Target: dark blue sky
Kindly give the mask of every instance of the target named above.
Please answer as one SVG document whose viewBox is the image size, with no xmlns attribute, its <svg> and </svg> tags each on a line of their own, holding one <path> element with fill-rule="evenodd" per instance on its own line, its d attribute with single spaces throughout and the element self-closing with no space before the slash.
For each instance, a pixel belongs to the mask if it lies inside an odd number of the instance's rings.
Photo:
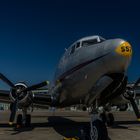
<svg viewBox="0 0 140 140">
<path fill-rule="evenodd" d="M 128 71 L 129 80 L 132 81 L 136 80 L 140 75 L 140 11 L 139 4 L 136 0 L 131 1 L 113 0 L 98 1 L 94 0 L 60 0 L 58 1 L 48 0 L 42 1 L 44 0 L 30 0 L 26 1 L 24 0 L 10 1 L 5 0 L 0 2 L 0 72 L 6 74 L 9 78 L 15 82 L 20 81 L 26 81 L 30 84 L 42 81 L 47 79 L 51 80 L 55 71 L 56 66 L 60 57 L 63 53 L 65 48 L 67 48 L 74 41 L 82 37 L 89 35 L 100 35 L 107 39 L 112 38 L 123 38 L 127 40 L 132 44 L 134 52 L 133 55 L 133 59 Z"/>
</svg>

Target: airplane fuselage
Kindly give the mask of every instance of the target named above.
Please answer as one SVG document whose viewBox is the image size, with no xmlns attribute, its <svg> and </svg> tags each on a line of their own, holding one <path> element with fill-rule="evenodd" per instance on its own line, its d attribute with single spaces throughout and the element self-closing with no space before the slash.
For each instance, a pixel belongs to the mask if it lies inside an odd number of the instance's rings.
<svg viewBox="0 0 140 140">
<path fill-rule="evenodd" d="M 66 106 L 76 104 L 80 104 L 82 100 L 86 97 L 97 82 L 102 76 L 107 75 L 114 73 L 118 74 L 119 73 L 124 75 L 126 71 L 131 58 L 130 56 L 129 56 L 132 50 L 128 50 L 131 51 L 125 56 L 122 52 L 117 52 L 118 48 L 122 46 L 123 43 L 125 48 L 125 44 L 127 42 L 121 39 L 99 40 L 101 39 L 97 37 L 93 38 L 92 37 L 79 40 L 72 45 L 65 53 L 62 57 L 60 61 L 56 72 L 55 79 L 55 84 L 57 84 L 57 80 L 58 81 L 62 83 L 62 88 L 60 93 L 59 94 L 59 105 Z M 92 41 L 90 45 L 88 45 L 88 44 L 84 46 L 84 42 L 92 40 L 93 39 L 97 39 L 97 43 L 93 43 Z M 95 91 L 92 97 L 97 96 Z M 78 43 L 80 44 L 76 49 L 76 46 Z M 73 49 L 73 46 L 75 46 L 75 49 Z M 131 49 L 130 45 L 129 47 L 128 45 L 129 49 Z"/>
</svg>

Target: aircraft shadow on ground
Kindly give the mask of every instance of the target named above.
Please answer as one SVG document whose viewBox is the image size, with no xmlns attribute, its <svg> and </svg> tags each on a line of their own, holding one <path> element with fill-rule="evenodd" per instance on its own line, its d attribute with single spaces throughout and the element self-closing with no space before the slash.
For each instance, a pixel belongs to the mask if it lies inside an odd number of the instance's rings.
<svg viewBox="0 0 140 140">
<path fill-rule="evenodd" d="M 15 129 L 15 125 L 14 124 L 13 129 L 4 130 L 6 131 L 10 131 L 12 132 L 11 135 L 15 135 L 26 131 L 31 131 L 35 128 L 40 127 L 53 127 L 56 132 L 61 135 L 65 137 L 81 137 L 81 130 L 87 128 L 88 128 L 89 124 L 89 122 L 78 122 L 71 120 L 70 119 L 58 116 L 52 116 L 47 118 L 48 120 L 48 122 L 36 123 L 32 123 L 32 126 L 27 128 L 23 128 L 25 127 L 19 129 Z M 4 123 L 6 124 L 0 124 L 0 127 L 10 128 L 8 124 Z"/>
<path fill-rule="evenodd" d="M 87 130 L 89 126 L 89 122 L 78 122 L 71 120 L 67 118 L 62 117 L 58 117 L 52 116 L 54 117 L 49 117 L 48 120 L 49 123 L 51 123 L 55 131 L 61 135 L 65 137 L 73 137 L 78 136 L 76 137 L 81 137 L 81 132 L 84 128 L 84 131 L 86 128 Z"/>
<path fill-rule="evenodd" d="M 54 117 L 49 117 L 48 120 L 51 125 L 52 123 L 52 126 L 56 132 L 65 137 L 73 137 L 75 136 L 80 137 L 81 135 L 81 130 L 83 130 L 87 133 L 89 134 L 89 122 L 78 122 L 68 119 L 69 118 L 60 117 L 56 116 L 58 117 L 52 116 Z M 134 124 L 140 124 L 138 121 L 116 121 L 114 126 L 111 128 L 116 129 L 126 129 L 134 131 L 138 131 L 135 129 L 131 129 L 127 126 L 123 126 L 125 125 Z M 111 140 L 110 137 L 109 140 Z"/>
<path fill-rule="evenodd" d="M 81 137 L 81 130 L 84 130 L 87 134 L 89 130 L 89 122 L 77 122 L 72 120 L 68 118 L 57 116 L 51 116 L 49 117 L 48 118 L 48 122 L 36 123 L 32 123 L 32 126 L 27 128 L 14 129 L 12 130 L 13 129 L 5 130 L 6 131 L 10 131 L 12 132 L 11 135 L 15 135 L 26 131 L 31 131 L 35 128 L 40 127 L 53 127 L 56 132 L 65 137 L 73 137 L 78 136 L 76 137 Z M 126 126 L 122 126 L 124 125 L 135 124 L 140 124 L 138 121 L 116 121 L 114 126 L 111 128 L 116 129 L 130 129 Z M 6 124 L 0 124 L 1 129 L 3 127 L 5 127 L 10 128 L 8 124 L 4 123 Z M 135 131 L 137 130 L 133 130 L 131 131 Z"/>
<path fill-rule="evenodd" d="M 65 115 L 61 116 L 53 114 L 52 115 L 46 116 L 39 115 L 41 116 L 37 115 L 34 115 L 31 117 L 36 118 L 42 118 L 47 117 L 45 118 L 54 117 L 64 117 L 62 118 L 67 117 L 77 118 L 81 117 L 79 118 L 83 117 L 81 118 L 87 118 L 87 116 L 85 115 Z"/>
</svg>

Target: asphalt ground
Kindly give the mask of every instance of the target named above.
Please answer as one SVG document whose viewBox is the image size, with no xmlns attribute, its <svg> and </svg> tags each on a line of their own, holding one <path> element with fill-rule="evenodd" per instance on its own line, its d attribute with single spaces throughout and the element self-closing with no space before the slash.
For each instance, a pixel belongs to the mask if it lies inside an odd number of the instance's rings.
<svg viewBox="0 0 140 140">
<path fill-rule="evenodd" d="M 8 125 L 9 115 L 10 111 L 0 111 L 0 140 L 62 140 L 65 138 L 63 137 L 70 138 L 78 136 L 76 137 L 81 137 L 81 133 L 89 124 L 90 116 L 89 118 L 88 112 L 84 112 L 66 111 L 61 110 L 53 112 L 49 111 L 43 111 L 39 110 L 32 113 L 31 112 L 32 118 L 32 123 L 31 127 L 25 128 L 15 129 L 15 128 Z M 112 128 L 108 128 L 109 139 L 112 140 L 140 140 L 140 123 L 138 122 L 137 121 L 135 116 L 133 112 L 113 112 L 116 120 L 115 124 Z"/>
</svg>

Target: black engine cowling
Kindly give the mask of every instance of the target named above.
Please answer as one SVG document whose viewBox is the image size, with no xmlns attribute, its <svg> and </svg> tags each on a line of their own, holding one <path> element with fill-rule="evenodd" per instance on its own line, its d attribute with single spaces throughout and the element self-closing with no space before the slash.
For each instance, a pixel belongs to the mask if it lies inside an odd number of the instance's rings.
<svg viewBox="0 0 140 140">
<path fill-rule="evenodd" d="M 133 88 L 129 86 L 127 86 L 126 89 L 126 91 L 122 94 L 125 99 L 128 100 L 130 99 L 130 96 L 135 99 L 136 95 L 135 90 L 133 90 Z"/>
<path fill-rule="evenodd" d="M 18 108 L 30 107 L 29 106 L 31 105 L 32 101 L 32 92 L 30 91 L 26 92 L 28 91 L 22 92 L 20 92 L 24 89 L 28 87 L 27 86 L 25 83 L 21 82 L 16 84 L 15 83 L 15 88 L 11 88 L 10 93 L 10 98 L 12 101 L 13 103 L 17 97 L 18 95 Z"/>
</svg>

